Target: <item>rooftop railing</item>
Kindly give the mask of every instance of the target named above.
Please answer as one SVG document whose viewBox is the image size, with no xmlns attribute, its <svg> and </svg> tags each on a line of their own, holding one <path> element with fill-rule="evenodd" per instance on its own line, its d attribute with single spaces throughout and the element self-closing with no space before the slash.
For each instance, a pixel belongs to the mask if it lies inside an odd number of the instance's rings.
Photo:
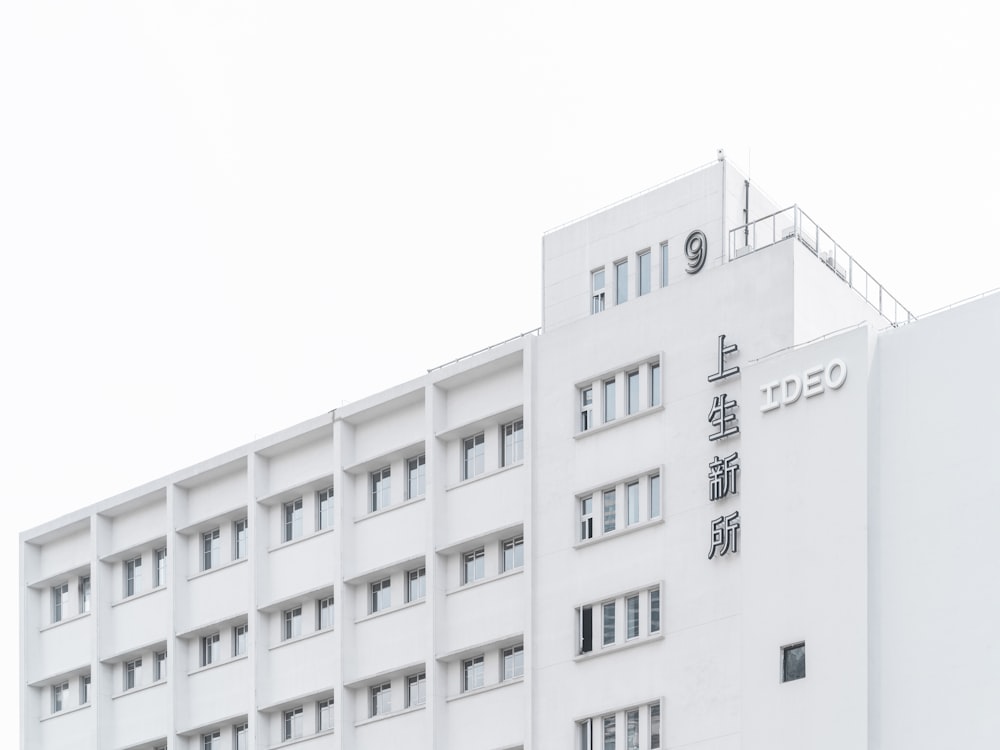
<svg viewBox="0 0 1000 750">
<path fill-rule="evenodd" d="M 729 260 L 731 261 L 767 247 L 794 236 L 844 282 L 861 296 L 894 326 L 914 321 L 917 317 L 891 294 L 802 210 L 796 204 L 785 209 L 732 229 L 729 233 Z"/>
</svg>

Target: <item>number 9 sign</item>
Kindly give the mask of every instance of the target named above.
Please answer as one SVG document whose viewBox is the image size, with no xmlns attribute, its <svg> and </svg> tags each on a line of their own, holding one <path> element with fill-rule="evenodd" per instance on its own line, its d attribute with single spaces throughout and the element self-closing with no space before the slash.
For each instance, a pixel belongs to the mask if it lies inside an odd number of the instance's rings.
<svg viewBox="0 0 1000 750">
<path fill-rule="evenodd" d="M 704 266 L 707 254 L 707 239 L 704 233 L 698 229 L 690 233 L 685 242 L 684 250 L 689 266 L 685 269 L 688 274 L 697 274 Z"/>
</svg>

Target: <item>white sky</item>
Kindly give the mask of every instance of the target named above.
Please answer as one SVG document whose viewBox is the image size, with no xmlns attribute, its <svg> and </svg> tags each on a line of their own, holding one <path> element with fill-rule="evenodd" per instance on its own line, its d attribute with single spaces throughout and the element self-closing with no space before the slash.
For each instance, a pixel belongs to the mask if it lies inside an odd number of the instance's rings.
<svg viewBox="0 0 1000 750">
<path fill-rule="evenodd" d="M 11 519 L 3 538 L 2 600 L 17 602 L 17 532 L 425 372 L 428 368 L 540 325 L 540 236 L 545 230 L 714 159 L 718 146 L 781 204 L 797 203 L 917 314 L 1000 285 L 996 214 L 1000 157 L 995 20 L 966 0 L 942 4 L 825 3 L 826 11 L 808 12 L 802 3 L 618 2 L 296 2 L 10 0 L 0 4 L 0 410 L 0 492 Z M 5 726 L 16 725 L 16 651 L 8 646 L 3 706 Z M 17 622 L 7 617 L 3 642 L 16 643 Z"/>
</svg>

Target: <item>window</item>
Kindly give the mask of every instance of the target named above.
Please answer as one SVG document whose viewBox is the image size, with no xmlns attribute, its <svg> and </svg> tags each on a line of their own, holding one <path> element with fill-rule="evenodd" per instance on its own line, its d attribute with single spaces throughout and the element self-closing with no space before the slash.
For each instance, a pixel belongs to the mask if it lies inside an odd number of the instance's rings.
<svg viewBox="0 0 1000 750">
<path fill-rule="evenodd" d="M 167 581 L 167 551 L 165 547 L 154 550 L 154 587 L 159 587 L 165 585 Z"/>
<path fill-rule="evenodd" d="M 613 378 L 604 382 L 603 386 L 604 396 L 604 421 L 609 422 L 614 421 L 616 414 L 616 380 Z"/>
<path fill-rule="evenodd" d="M 248 554 L 248 519 L 244 518 L 234 522 L 233 535 L 233 560 L 246 559 Z"/>
<path fill-rule="evenodd" d="M 638 637 L 640 633 L 639 606 L 639 595 L 634 595 L 626 598 L 626 639 L 629 640 Z"/>
<path fill-rule="evenodd" d="M 68 608 L 69 606 L 69 590 L 68 583 L 64 582 L 56 586 L 52 587 L 52 623 L 59 622 L 69 614 Z"/>
<path fill-rule="evenodd" d="M 648 594 L 649 602 L 649 630 L 650 634 L 657 633 L 660 631 L 660 591 L 658 587 L 649 590 Z"/>
<path fill-rule="evenodd" d="M 282 636 L 283 640 L 287 640 L 301 636 L 301 627 L 302 611 L 300 606 L 283 611 L 283 629 Z"/>
<path fill-rule="evenodd" d="M 580 539 L 585 540 L 593 538 L 594 531 L 593 524 L 593 499 L 591 495 L 580 499 Z"/>
<path fill-rule="evenodd" d="M 91 585 L 91 580 L 89 576 L 82 576 L 78 582 L 78 612 L 85 613 L 90 611 Z"/>
<path fill-rule="evenodd" d="M 661 402 L 660 364 L 651 364 L 649 372 L 650 378 L 650 407 L 660 406 Z"/>
<path fill-rule="evenodd" d="M 580 390 L 581 399 L 580 422 L 580 431 L 585 431 L 593 428 L 593 390 L 590 386 Z"/>
<path fill-rule="evenodd" d="M 462 584 L 468 584 L 485 578 L 485 552 L 484 547 L 476 550 L 468 552 L 463 555 L 463 567 Z"/>
<path fill-rule="evenodd" d="M 656 750 L 661 747 L 660 740 L 660 705 L 658 702 L 648 705 L 649 723 L 649 730 L 650 742 L 649 746 L 652 750 Z"/>
<path fill-rule="evenodd" d="M 90 703 L 91 697 L 90 693 L 91 683 L 91 674 L 81 675 L 79 685 L 80 695 L 79 697 L 80 705 L 85 705 Z"/>
<path fill-rule="evenodd" d="M 523 567 L 524 559 L 524 549 L 523 536 L 518 536 L 502 542 L 502 571 L 505 572 Z"/>
<path fill-rule="evenodd" d="M 406 697 L 406 707 L 413 707 L 426 704 L 426 675 L 424 671 L 420 673 L 408 676 L 406 679 L 407 692 Z"/>
<path fill-rule="evenodd" d="M 421 454 L 407 460 L 407 486 L 406 499 L 413 499 L 424 496 L 425 492 L 425 455 Z"/>
<path fill-rule="evenodd" d="M 317 492 L 317 516 L 316 529 L 319 530 L 332 528 L 333 524 L 333 486 Z"/>
<path fill-rule="evenodd" d="M 639 750 L 639 709 L 630 709 L 625 712 L 626 730 L 626 750 Z"/>
<path fill-rule="evenodd" d="M 220 529 L 216 528 L 202 534 L 202 570 L 208 570 L 218 566 L 221 561 L 220 557 L 221 553 L 221 544 Z"/>
<path fill-rule="evenodd" d="M 468 659 L 463 662 L 463 691 L 469 691 L 483 687 L 484 683 L 484 656 L 481 655 Z"/>
<path fill-rule="evenodd" d="M 503 425 L 501 429 L 502 437 L 502 443 L 501 466 L 509 466 L 519 462 L 523 461 L 523 419 L 519 419 L 510 423 Z"/>
<path fill-rule="evenodd" d="M 579 750 L 592 750 L 592 719 L 587 719 L 578 723 L 578 734 L 579 740 L 578 744 Z"/>
<path fill-rule="evenodd" d="M 523 643 L 518 645 L 502 650 L 502 659 L 503 669 L 502 680 L 509 680 L 522 677 L 524 672 L 524 662 Z"/>
<path fill-rule="evenodd" d="M 662 242 L 660 245 L 660 281 L 661 287 L 667 287 L 668 283 L 668 242 Z"/>
<path fill-rule="evenodd" d="M 578 654 L 583 655 L 593 652 L 595 638 L 599 636 L 602 647 L 613 647 L 632 640 L 652 637 L 660 632 L 660 586 L 631 592 L 596 604 L 590 604 L 577 608 L 578 622 Z M 624 611 L 624 628 L 619 627 L 619 611 Z"/>
<path fill-rule="evenodd" d="M 649 477 L 649 515 L 650 519 L 657 518 L 660 516 L 660 474 L 654 474 Z"/>
<path fill-rule="evenodd" d="M 613 489 L 603 491 L 603 531 L 607 533 L 615 530 L 616 526 L 616 515 L 617 511 L 616 504 L 616 491 Z"/>
<path fill-rule="evenodd" d="M 233 632 L 233 656 L 240 656 L 245 654 L 247 649 L 247 644 L 248 624 L 244 623 L 234 627 Z"/>
<path fill-rule="evenodd" d="M 602 605 L 603 619 L 603 628 L 602 645 L 606 646 L 614 644 L 616 635 L 616 602 L 612 601 Z"/>
<path fill-rule="evenodd" d="M 166 650 L 154 653 L 154 681 L 159 681 L 165 679 L 167 675 L 167 653 Z"/>
<path fill-rule="evenodd" d="M 632 525 L 638 523 L 640 519 L 639 486 L 639 482 L 635 481 L 626 484 L 626 526 Z"/>
<path fill-rule="evenodd" d="M 303 729 L 303 718 L 304 714 L 303 707 L 301 706 L 283 712 L 283 730 L 282 739 L 285 741 L 302 737 Z"/>
<path fill-rule="evenodd" d="M 591 272 L 592 285 L 591 314 L 599 313 L 605 309 L 605 270 L 602 268 Z"/>
<path fill-rule="evenodd" d="M 303 505 L 302 498 L 300 498 L 284 504 L 283 509 L 284 522 L 283 525 L 283 541 L 287 542 L 301 537 L 303 532 L 302 524 L 303 516 Z"/>
<path fill-rule="evenodd" d="M 318 701 L 316 711 L 316 729 L 317 733 L 331 730 L 334 728 L 334 698 Z"/>
<path fill-rule="evenodd" d="M 249 750 L 248 739 L 248 724 L 244 722 L 233 726 L 233 750 Z"/>
<path fill-rule="evenodd" d="M 56 713 L 62 711 L 65 707 L 66 696 L 68 695 L 69 686 L 68 682 L 64 682 L 52 686 L 52 713 Z"/>
<path fill-rule="evenodd" d="M 602 717 L 603 733 L 603 750 L 615 750 L 616 744 L 616 717 L 613 715 Z"/>
<path fill-rule="evenodd" d="M 202 750 L 221 750 L 221 731 L 217 730 L 216 731 L 202 735 Z"/>
<path fill-rule="evenodd" d="M 386 610 L 391 606 L 391 578 L 381 580 L 370 583 L 370 613 L 374 613 Z"/>
<path fill-rule="evenodd" d="M 805 644 L 804 642 L 782 647 L 781 651 L 782 661 L 782 682 L 788 682 L 804 678 L 806 676 L 805 653 Z"/>
<path fill-rule="evenodd" d="M 484 462 L 484 455 L 485 451 L 484 446 L 485 437 L 483 433 L 463 439 L 463 455 L 462 480 L 468 480 L 483 473 L 485 469 Z"/>
<path fill-rule="evenodd" d="M 615 264 L 615 304 L 617 305 L 626 302 L 628 298 L 628 263 L 626 259 Z"/>
<path fill-rule="evenodd" d="M 221 657 L 220 633 L 214 633 L 202 638 L 201 647 L 201 666 L 206 666 L 219 661 Z"/>
<path fill-rule="evenodd" d="M 323 630 L 332 628 L 334 624 L 334 596 L 329 596 L 318 600 L 317 605 L 317 630 Z"/>
<path fill-rule="evenodd" d="M 406 601 L 411 602 L 422 600 L 425 596 L 426 588 L 426 578 L 425 567 L 421 567 L 407 572 L 406 576 L 407 580 Z"/>
<path fill-rule="evenodd" d="M 638 253 L 638 271 L 639 275 L 638 286 L 638 295 L 641 296 L 650 292 L 651 288 L 651 251 L 648 249 Z"/>
<path fill-rule="evenodd" d="M 386 508 L 390 503 L 391 479 L 391 474 L 390 467 L 384 467 L 371 473 L 370 478 L 371 487 L 370 506 L 370 512 L 374 512 Z"/>
<path fill-rule="evenodd" d="M 127 691 L 135 688 L 141 685 L 141 681 L 142 659 L 136 659 L 125 663 L 124 668 L 123 690 Z"/>
<path fill-rule="evenodd" d="M 631 414 L 635 413 L 641 408 L 639 384 L 639 371 L 635 370 L 626 374 L 626 413 Z"/>
<path fill-rule="evenodd" d="M 373 717 L 385 715 L 391 712 L 391 683 L 388 682 L 373 686 L 370 689 L 370 716 Z"/>
</svg>

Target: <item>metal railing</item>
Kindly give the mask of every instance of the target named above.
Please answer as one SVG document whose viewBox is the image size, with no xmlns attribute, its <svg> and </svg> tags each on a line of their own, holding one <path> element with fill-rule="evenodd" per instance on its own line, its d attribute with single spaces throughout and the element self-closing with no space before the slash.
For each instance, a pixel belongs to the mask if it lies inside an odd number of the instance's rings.
<svg viewBox="0 0 1000 750">
<path fill-rule="evenodd" d="M 429 373 L 460 362 L 524 337 L 536 335 L 540 332 L 541 327 L 516 335 L 502 341 L 480 349 L 468 354 L 464 355 L 440 365 L 428 369 L 427 372 Z"/>
<path fill-rule="evenodd" d="M 853 289 L 894 326 L 914 321 L 918 318 L 891 294 L 802 210 L 795 205 L 730 230 L 728 241 L 730 261 L 759 250 L 794 236 L 832 271 Z"/>
</svg>

